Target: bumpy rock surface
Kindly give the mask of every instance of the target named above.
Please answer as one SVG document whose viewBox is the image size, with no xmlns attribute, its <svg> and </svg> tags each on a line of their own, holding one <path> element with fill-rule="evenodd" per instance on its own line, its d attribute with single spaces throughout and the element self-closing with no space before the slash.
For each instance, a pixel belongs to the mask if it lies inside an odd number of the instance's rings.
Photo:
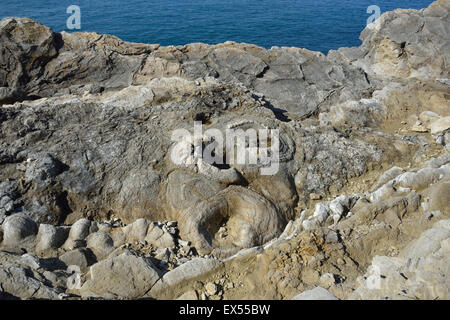
<svg viewBox="0 0 450 320">
<path fill-rule="evenodd" d="M 127 252 L 125 252 L 117 256 L 109 258 L 95 264 L 91 267 L 88 276 L 90 277 L 80 289 L 82 294 L 92 292 L 95 294 L 111 294 L 115 296 L 127 298 L 136 298 L 143 295 L 152 288 L 152 287 L 159 278 L 159 276 L 152 263 L 141 257 L 139 257 Z"/>
<path fill-rule="evenodd" d="M 225 299 L 448 299 L 450 187 L 449 18 L 450 0 L 439 0 L 422 10 L 398 10 L 386 13 L 361 33 L 361 47 L 342 48 L 327 55 L 298 48 L 274 47 L 268 50 L 253 45 L 228 42 L 219 45 L 191 44 L 178 47 L 128 43 L 112 36 L 89 33 L 58 33 L 28 18 L 7 18 L 0 21 L 0 298 L 5 299 L 86 299 L 90 298 Z M 211 143 L 211 136 L 174 141 L 171 133 L 182 128 L 193 134 L 195 122 L 224 134 L 230 129 L 279 129 L 279 169 L 271 175 L 260 175 L 265 164 L 209 163 L 202 160 L 191 162 L 196 143 Z M 247 148 L 248 154 L 264 148 L 260 145 Z"/>
</svg>

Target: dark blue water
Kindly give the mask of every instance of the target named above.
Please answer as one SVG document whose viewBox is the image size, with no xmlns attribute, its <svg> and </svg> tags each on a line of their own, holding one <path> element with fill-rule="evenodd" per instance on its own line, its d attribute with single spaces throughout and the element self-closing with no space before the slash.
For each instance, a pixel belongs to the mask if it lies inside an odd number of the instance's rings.
<svg viewBox="0 0 450 320">
<path fill-rule="evenodd" d="M 178 45 L 195 42 L 214 44 L 230 40 L 255 44 L 268 48 L 272 46 L 290 46 L 301 47 L 324 52 L 344 46 L 360 45 L 359 35 L 366 24 L 367 18 L 371 15 L 366 12 L 369 5 L 377 4 L 383 12 L 399 8 L 410 8 L 419 9 L 429 6 L 431 0 L 293 0 L 74 0 L 0 0 L 0 18 L 8 16 L 29 17 L 49 26 L 55 31 L 67 30 L 66 21 L 69 16 L 66 12 L 68 5 L 78 5 L 81 9 L 81 31 L 92 31 L 112 34 L 128 41 L 148 43 L 159 43 L 163 45 Z"/>
</svg>

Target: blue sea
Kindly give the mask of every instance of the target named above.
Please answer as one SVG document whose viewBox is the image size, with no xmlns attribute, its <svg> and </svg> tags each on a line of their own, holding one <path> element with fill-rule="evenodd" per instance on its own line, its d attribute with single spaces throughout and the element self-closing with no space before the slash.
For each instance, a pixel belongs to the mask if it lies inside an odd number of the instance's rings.
<svg viewBox="0 0 450 320">
<path fill-rule="evenodd" d="M 377 5 L 384 12 L 399 8 L 410 8 L 419 9 L 429 6 L 431 0 L 253 0 L 11 0 L 0 0 L 0 18 L 10 16 L 29 17 L 49 26 L 55 31 L 86 31 L 112 34 L 126 41 L 149 43 L 158 43 L 162 45 L 180 45 L 195 42 L 202 42 L 210 44 L 220 43 L 229 40 L 256 44 L 268 48 L 275 46 L 295 46 L 323 52 L 345 46 L 355 46 L 360 44 L 359 35 L 365 26 L 368 18 L 373 12 L 367 14 L 367 8 L 371 5 Z M 71 5 L 79 6 L 81 13 L 81 30 L 68 30 L 66 22 L 70 15 L 65 10 Z"/>
</svg>

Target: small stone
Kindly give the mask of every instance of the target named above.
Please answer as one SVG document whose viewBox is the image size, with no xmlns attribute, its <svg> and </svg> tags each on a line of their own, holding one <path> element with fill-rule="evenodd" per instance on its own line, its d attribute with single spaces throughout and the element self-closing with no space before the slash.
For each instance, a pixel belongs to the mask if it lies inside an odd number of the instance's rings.
<svg viewBox="0 0 450 320">
<path fill-rule="evenodd" d="M 175 241 L 173 235 L 169 233 L 170 232 L 164 230 L 166 226 L 160 227 L 156 225 L 151 225 L 148 229 L 145 239 L 148 243 L 153 245 L 158 248 L 174 248 L 175 246 Z"/>
<path fill-rule="evenodd" d="M 90 234 L 86 240 L 87 247 L 91 249 L 95 255 L 98 261 L 99 261 L 107 257 L 114 249 L 114 243 L 111 237 L 108 233 L 102 232 L 97 232 Z"/>
<path fill-rule="evenodd" d="M 94 232 L 97 230 L 91 230 L 96 228 L 91 228 L 93 223 L 89 220 L 85 219 L 80 219 L 72 225 L 69 235 L 69 239 L 74 240 L 84 240 L 91 233 L 89 232 Z"/>
<path fill-rule="evenodd" d="M 200 280 L 199 282 L 198 280 L 194 282 L 194 289 L 198 291 L 199 291 L 203 290 L 204 286 L 204 285 Z"/>
<path fill-rule="evenodd" d="M 218 231 L 218 233 L 223 233 L 227 232 L 227 228 L 223 227 L 220 227 Z"/>
<path fill-rule="evenodd" d="M 322 197 L 320 194 L 312 193 L 309 195 L 311 201 L 312 200 L 320 200 Z"/>
<path fill-rule="evenodd" d="M 112 226 L 112 225 L 106 222 L 99 222 L 98 225 L 97 223 L 98 231 L 103 232 L 111 232 Z"/>
<path fill-rule="evenodd" d="M 446 117 L 444 117 L 432 122 L 430 127 L 432 135 L 437 135 L 442 134 L 449 130 L 450 130 L 450 116 Z"/>
<path fill-rule="evenodd" d="M 69 240 L 65 243 L 64 247 L 69 250 L 73 250 L 79 248 L 85 247 L 86 245 L 86 241 L 84 240 Z"/>
<path fill-rule="evenodd" d="M 435 140 L 436 144 L 443 146 L 445 146 L 446 142 L 445 144 L 445 137 L 442 135 L 438 135 Z"/>
<path fill-rule="evenodd" d="M 335 231 L 331 230 L 327 233 L 325 240 L 326 243 L 337 243 L 339 240 L 338 234 Z"/>
<path fill-rule="evenodd" d="M 68 266 L 75 265 L 79 267 L 81 271 L 83 271 L 87 269 L 88 265 L 89 265 L 87 256 L 86 251 L 85 249 L 76 249 L 65 253 L 58 258 Z"/>
<path fill-rule="evenodd" d="M 145 219 L 141 218 L 135 221 L 131 224 L 128 225 L 122 229 L 125 234 L 126 234 L 129 241 L 133 241 L 137 243 L 145 238 L 151 222 Z"/>
<path fill-rule="evenodd" d="M 177 227 L 177 223 L 178 225 L 177 221 L 170 221 L 168 222 L 167 223 L 167 227 Z"/>
<path fill-rule="evenodd" d="M 171 251 L 167 248 L 160 248 L 162 249 L 157 249 L 156 253 L 155 258 L 159 260 L 169 260 L 171 253 Z"/>
<path fill-rule="evenodd" d="M 179 246 L 184 247 L 188 247 L 191 243 L 188 241 L 183 240 L 179 239 L 178 242 Z"/>
<path fill-rule="evenodd" d="M 156 269 L 149 259 L 142 258 L 130 252 L 125 252 L 118 256 L 109 258 L 93 265 L 90 269 L 91 278 L 84 284 L 80 291 L 82 295 L 88 295 L 92 293 L 99 295 L 112 294 L 131 299 L 140 297 L 150 290 L 159 278 L 159 275 Z"/>
<path fill-rule="evenodd" d="M 206 291 L 209 296 L 213 296 L 213 295 L 217 294 L 219 288 L 218 287 L 215 283 L 210 282 L 208 283 L 207 283 L 205 287 Z"/>
<path fill-rule="evenodd" d="M 424 125 L 423 127 L 422 122 L 418 121 L 411 127 L 411 131 L 417 132 L 420 133 L 428 132 L 428 130 Z"/>
<path fill-rule="evenodd" d="M 64 293 L 60 293 L 59 295 L 58 293 L 58 297 L 60 300 L 64 300 L 70 297 L 70 295 Z"/>
<path fill-rule="evenodd" d="M 438 211 L 425 212 L 423 215 L 423 219 L 428 220 L 430 220 L 435 217 L 439 217 L 441 214 L 441 213 L 438 209 Z"/>
<path fill-rule="evenodd" d="M 53 272 L 48 271 L 44 271 L 43 274 L 43 275 L 46 279 L 52 283 L 56 283 L 58 280 L 58 276 Z"/>
<path fill-rule="evenodd" d="M 320 278 L 320 283 L 325 287 L 329 287 L 335 284 L 335 278 L 333 274 L 329 273 L 324 273 Z"/>
<path fill-rule="evenodd" d="M 233 282 L 229 282 L 225 284 L 225 289 L 230 289 L 234 288 L 234 283 Z"/>
<path fill-rule="evenodd" d="M 14 203 L 12 199 L 8 196 L 3 196 L 5 197 L 0 198 L 0 208 L 4 209 L 5 212 L 11 212 L 14 208 Z"/>
<path fill-rule="evenodd" d="M 178 251 L 180 255 L 186 256 L 189 255 L 190 251 L 191 253 L 191 248 L 188 246 L 184 247 L 179 248 L 179 251 Z"/>
</svg>

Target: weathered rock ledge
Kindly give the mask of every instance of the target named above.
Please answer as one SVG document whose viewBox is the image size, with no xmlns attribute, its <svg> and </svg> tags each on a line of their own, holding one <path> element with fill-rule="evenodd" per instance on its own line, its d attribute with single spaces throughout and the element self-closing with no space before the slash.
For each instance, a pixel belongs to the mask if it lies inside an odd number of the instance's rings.
<svg viewBox="0 0 450 320">
<path fill-rule="evenodd" d="M 398 10 L 386 13 L 361 33 L 362 46 L 331 51 L 327 55 L 298 48 L 274 47 L 268 50 L 253 45 L 228 42 L 219 45 L 193 44 L 178 47 L 128 43 L 112 36 L 89 33 L 58 33 L 28 18 L 7 18 L 0 21 L 0 299 L 136 299 L 141 298 L 176 299 L 448 299 L 450 215 L 450 139 L 449 0 L 439 0 L 422 10 Z M 280 129 L 279 172 L 270 176 L 259 175 L 260 165 L 212 165 L 205 163 L 173 162 L 171 133 L 179 128 L 192 132 L 196 120 L 223 133 L 228 129 Z M 193 146 L 187 141 L 184 152 Z"/>
</svg>

